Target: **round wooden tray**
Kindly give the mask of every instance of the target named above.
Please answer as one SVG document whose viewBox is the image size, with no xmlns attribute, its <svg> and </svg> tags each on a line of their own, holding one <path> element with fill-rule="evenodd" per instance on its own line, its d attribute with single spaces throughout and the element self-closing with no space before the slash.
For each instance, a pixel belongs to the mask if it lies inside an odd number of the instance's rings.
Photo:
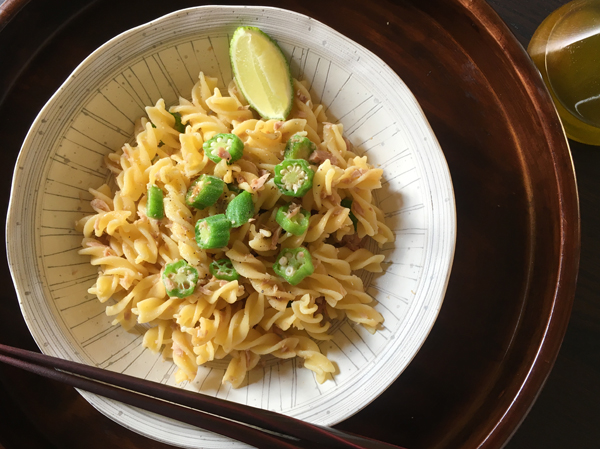
<svg viewBox="0 0 600 449">
<path fill-rule="evenodd" d="M 544 85 L 522 47 L 484 0 L 379 1 L 368 3 L 352 0 L 325 2 L 283 0 L 260 3 L 299 11 L 325 23 L 376 53 L 395 70 L 417 97 L 428 118 L 449 163 L 456 195 L 458 235 L 454 266 L 444 305 L 432 332 L 411 365 L 383 395 L 362 411 L 337 427 L 414 449 L 451 448 L 499 448 L 504 444 L 527 413 L 552 366 L 567 326 L 574 293 L 579 253 L 579 218 L 574 173 L 566 140 Z M 39 110 L 80 61 L 101 44 L 120 32 L 177 9 L 198 4 L 190 1 L 179 2 L 98 0 L 84 5 L 69 1 L 7 0 L 0 11 L 0 87 L 0 139 L 4 156 L 1 197 L 6 211 L 14 162 L 27 130 Z M 123 428 L 96 412 L 74 389 L 0 365 L 0 442 L 8 449 L 23 447 L 50 448 L 167 448 Z M 3 282 L 0 342 L 31 349 L 36 348 L 22 319 L 5 260 L 1 272 Z"/>
</svg>

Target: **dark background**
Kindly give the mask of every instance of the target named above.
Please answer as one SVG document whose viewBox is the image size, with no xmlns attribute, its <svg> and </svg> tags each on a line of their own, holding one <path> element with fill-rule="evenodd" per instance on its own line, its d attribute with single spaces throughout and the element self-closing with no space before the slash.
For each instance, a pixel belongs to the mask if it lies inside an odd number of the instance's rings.
<svg viewBox="0 0 600 449">
<path fill-rule="evenodd" d="M 597 275 L 600 271 L 600 239 L 595 236 L 600 227 L 600 148 L 592 147 L 570 141 L 577 177 L 580 198 L 581 220 L 581 258 L 578 285 L 570 322 L 562 347 L 553 369 L 544 387 L 526 419 L 507 445 L 506 449 L 562 449 L 566 448 L 593 449 L 600 447 L 600 283 Z M 533 33 L 542 20 L 555 9 L 568 2 L 564 0 L 488 0 L 489 4 L 496 10 L 522 45 L 526 47 Z M 0 390 L 0 449 L 54 447 L 32 428 L 30 432 L 19 431 L 18 437 L 14 435 L 14 426 L 21 426 L 26 415 L 9 405 L 12 399 L 5 391 Z M 78 395 L 72 392 L 59 407 L 73 407 L 72 417 L 80 413 Z M 30 90 L 44 92 L 44 77 L 41 73 L 38 79 L 31 79 Z M 42 28 L 30 31 L 47 35 L 49 41 L 57 30 L 48 25 L 46 30 Z M 40 387 L 34 394 L 41 402 L 46 399 L 45 391 Z M 7 70 L 7 61 L 0 60 L 0 72 Z M 18 119 L 20 111 L 15 109 L 13 119 Z M 37 55 L 20 55 L 16 52 L 18 56 L 35 58 Z M 52 422 L 52 415 L 41 418 Z M 56 1 L 56 8 L 60 8 L 62 1 Z M 10 86 L 0 86 L 5 92 Z M 86 430 L 74 429 L 74 433 Z M 98 46 L 105 40 L 99 39 Z M 78 55 L 83 59 L 87 54 Z M 7 76 L 1 79 L 11 79 Z"/>
</svg>

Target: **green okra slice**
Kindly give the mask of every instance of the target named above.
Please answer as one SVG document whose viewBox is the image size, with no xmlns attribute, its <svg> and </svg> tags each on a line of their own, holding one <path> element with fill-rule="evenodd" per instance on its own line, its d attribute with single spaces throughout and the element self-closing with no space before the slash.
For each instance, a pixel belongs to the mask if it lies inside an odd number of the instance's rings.
<svg viewBox="0 0 600 449">
<path fill-rule="evenodd" d="M 195 228 L 195 236 L 198 246 L 203 249 L 208 249 L 221 248 L 227 246 L 230 236 L 231 223 L 224 214 L 218 214 L 197 221 Z"/>
<path fill-rule="evenodd" d="M 162 275 L 162 280 L 169 297 L 173 297 L 184 298 L 190 295 L 194 292 L 198 279 L 198 271 L 184 260 L 183 259 L 166 265 Z"/>
<path fill-rule="evenodd" d="M 218 164 L 222 159 L 226 159 L 229 165 L 241 158 L 243 154 L 244 145 L 240 138 L 234 134 L 221 133 L 206 141 L 203 145 L 203 149 L 208 158 Z"/>
<path fill-rule="evenodd" d="M 298 134 L 295 134 L 289 138 L 286 144 L 284 155 L 284 159 L 304 159 L 308 160 L 312 152 L 316 150 L 316 146 L 311 140 L 306 137 L 302 136 Z"/>
<path fill-rule="evenodd" d="M 303 159 L 286 159 L 279 164 L 275 166 L 275 171 L 274 182 L 282 193 L 285 195 L 296 197 L 302 197 L 312 188 L 314 172 L 310 167 L 307 161 Z"/>
<path fill-rule="evenodd" d="M 252 194 L 244 190 L 233 198 L 227 207 L 225 214 L 231 223 L 231 227 L 235 228 L 239 227 L 248 222 L 254 215 L 254 205 L 252 197 Z"/>
<path fill-rule="evenodd" d="M 282 250 L 277 257 L 273 267 L 274 272 L 292 285 L 296 285 L 314 272 L 314 268 L 311 255 L 307 249 L 302 247 L 292 248 Z"/>
<path fill-rule="evenodd" d="M 310 212 L 302 208 L 298 204 L 292 203 L 281 207 L 277 210 L 275 220 L 282 228 L 282 229 L 294 235 L 298 236 L 303 234 L 308 230 L 310 216 Z"/>
<path fill-rule="evenodd" d="M 217 261 L 213 261 L 209 266 L 209 269 L 211 273 L 216 279 L 230 281 L 238 280 L 240 276 L 234 267 L 230 259 L 225 258 Z"/>
<path fill-rule="evenodd" d="M 217 177 L 209 175 L 203 174 L 192 183 L 186 195 L 186 204 L 197 209 L 203 209 L 215 204 L 223 192 L 225 185 L 224 181 Z"/>
<path fill-rule="evenodd" d="M 155 185 L 150 185 L 147 192 L 146 215 L 150 218 L 156 219 L 160 219 L 164 218 L 164 198 L 162 189 Z"/>
</svg>

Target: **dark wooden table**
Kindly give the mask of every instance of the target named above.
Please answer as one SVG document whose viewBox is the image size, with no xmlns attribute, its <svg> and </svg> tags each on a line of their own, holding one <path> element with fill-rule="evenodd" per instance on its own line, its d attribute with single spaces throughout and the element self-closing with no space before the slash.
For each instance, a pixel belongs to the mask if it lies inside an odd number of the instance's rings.
<svg viewBox="0 0 600 449">
<path fill-rule="evenodd" d="M 567 448 L 590 449 L 600 447 L 600 333 L 600 245 L 597 231 L 600 227 L 600 149 L 570 142 L 578 179 L 581 213 L 581 259 L 578 285 L 571 318 L 564 342 L 552 372 L 529 414 L 506 447 L 510 449 L 562 449 Z M 119 447 L 142 447 L 145 441 L 135 436 L 121 437 L 122 429 L 97 413 L 74 392 L 65 387 L 43 382 L 29 382 L 31 398 L 40 404 L 28 411 L 28 404 L 16 404 L 6 380 L 0 391 L 0 449 L 33 448 L 77 448 L 79 439 L 88 434 Z M 535 29 L 550 12 L 566 2 L 566 0 L 487 0 L 504 20 L 522 45 L 526 46 Z M 46 1 L 32 0 L 36 5 L 36 29 L 29 32 L 46 37 L 50 46 L 55 35 L 62 31 L 56 27 L 56 17 L 60 17 L 61 7 L 65 7 L 65 20 L 74 14 L 68 11 L 66 0 Z M 31 117 L 28 106 L 12 102 L 12 113 L 1 116 L 4 122 L 3 130 L 14 127 L 15 137 L 5 132 L 1 146 L 16 148 L 26 127 L 20 121 L 20 117 Z M 39 93 L 41 106 L 45 101 L 48 89 L 45 73 L 28 74 L 27 84 L 18 86 L 34 96 Z M 46 53 L 26 53 L 32 49 L 24 47 L 22 52 L 19 48 L 9 53 L 25 67 L 29 60 L 44 67 Z M 9 72 L 14 69 L 10 62 L 0 60 L 0 78 L 10 80 L 20 74 Z M 4 343 L 34 348 L 33 342 L 14 337 L 4 335 Z M 84 58 L 90 50 L 75 43 L 70 56 L 71 60 Z M 89 422 L 95 419 L 102 422 L 102 429 L 80 428 L 78 422 Z M 13 85 L 0 85 L 0 105 Z M 133 7 L 130 13 L 152 18 L 161 14 L 145 11 L 136 11 Z M 121 17 L 115 17 L 114 29 L 131 26 Z M 88 44 L 94 41 L 92 29 L 80 28 L 80 32 L 85 33 Z M 7 190 L 9 179 L 1 179 L 3 193 Z M 14 309 L 14 304 L 3 304 L 4 310 Z M 55 415 L 47 412 L 54 407 L 61 410 Z M 145 447 L 154 448 L 160 446 L 148 441 Z M 44 21 L 44 14 L 52 16 L 54 21 Z M 101 36 L 96 39 L 99 46 L 106 39 Z M 2 206 L 6 210 L 7 198 L 2 197 Z M 18 47 L 18 40 L 5 39 Z M 75 2 L 71 1 L 69 8 L 76 11 Z M 60 404 L 51 403 L 57 397 L 61 398 Z M 11 372 L 3 379 L 10 379 L 15 373 Z M 65 68 L 65 77 L 73 68 Z M 3 281 L 10 282 L 4 273 Z M 30 420 L 38 425 L 28 425 Z M 356 419 L 350 422 L 360 425 Z M 100 441 L 96 447 L 103 447 Z"/>
</svg>

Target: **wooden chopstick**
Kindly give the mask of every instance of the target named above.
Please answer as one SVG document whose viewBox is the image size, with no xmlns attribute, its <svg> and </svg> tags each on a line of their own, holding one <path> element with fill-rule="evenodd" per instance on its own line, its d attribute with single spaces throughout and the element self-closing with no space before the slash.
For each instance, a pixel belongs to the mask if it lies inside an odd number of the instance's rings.
<svg viewBox="0 0 600 449">
<path fill-rule="evenodd" d="M 0 361 L 51 379 L 59 381 L 80 389 L 84 390 L 171 418 L 223 435 L 230 437 L 257 447 L 273 449 L 296 449 L 300 447 L 311 447 L 292 440 L 287 441 L 282 438 L 263 432 L 263 431 L 192 409 L 186 409 L 175 404 L 103 383 L 40 365 L 13 357 L 0 354 Z"/>
<path fill-rule="evenodd" d="M 75 387 L 113 399 L 217 433 L 263 448 L 283 448 L 288 449 L 301 447 L 314 448 L 359 449 L 402 449 L 397 446 L 339 431 L 331 428 L 315 425 L 280 414 L 176 388 L 118 373 L 70 361 L 0 344 L 0 361 L 66 383 Z"/>
</svg>

